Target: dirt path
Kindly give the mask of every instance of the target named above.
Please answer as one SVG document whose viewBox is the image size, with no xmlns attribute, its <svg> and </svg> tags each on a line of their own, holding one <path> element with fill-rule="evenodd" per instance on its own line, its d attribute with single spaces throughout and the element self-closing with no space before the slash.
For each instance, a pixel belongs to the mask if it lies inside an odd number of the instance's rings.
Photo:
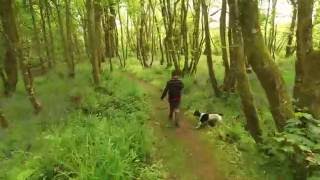
<svg viewBox="0 0 320 180">
<path fill-rule="evenodd" d="M 129 78 L 138 82 L 143 87 L 150 98 L 152 105 L 152 110 L 151 125 L 158 137 L 156 145 L 157 158 L 163 160 L 163 163 L 168 170 L 170 175 L 168 179 L 191 180 L 220 180 L 225 179 L 220 175 L 214 162 L 213 154 L 212 150 L 208 144 L 201 140 L 199 131 L 195 130 L 193 125 L 181 113 L 180 122 L 180 128 L 168 128 L 169 123 L 167 112 L 167 101 L 160 101 L 160 90 L 146 82 L 136 79 L 132 76 L 128 76 Z"/>
</svg>

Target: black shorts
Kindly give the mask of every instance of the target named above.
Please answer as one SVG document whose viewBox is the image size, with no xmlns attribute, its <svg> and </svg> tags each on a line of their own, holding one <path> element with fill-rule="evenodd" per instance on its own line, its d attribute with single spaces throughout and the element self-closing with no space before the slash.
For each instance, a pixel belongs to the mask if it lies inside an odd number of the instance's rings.
<svg viewBox="0 0 320 180">
<path fill-rule="evenodd" d="M 180 103 L 180 101 L 173 101 L 169 102 L 170 106 L 170 110 L 174 110 L 179 109 Z"/>
</svg>

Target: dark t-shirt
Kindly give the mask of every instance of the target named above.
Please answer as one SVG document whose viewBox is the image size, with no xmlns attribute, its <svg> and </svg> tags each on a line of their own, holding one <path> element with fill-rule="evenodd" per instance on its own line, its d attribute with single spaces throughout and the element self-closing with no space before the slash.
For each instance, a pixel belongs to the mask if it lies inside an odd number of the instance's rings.
<svg viewBox="0 0 320 180">
<path fill-rule="evenodd" d="M 184 87 L 184 85 L 182 81 L 178 79 L 174 78 L 168 81 L 161 97 L 162 100 L 168 93 L 168 96 L 169 102 L 174 102 L 180 101 L 181 97 L 182 90 Z"/>
</svg>

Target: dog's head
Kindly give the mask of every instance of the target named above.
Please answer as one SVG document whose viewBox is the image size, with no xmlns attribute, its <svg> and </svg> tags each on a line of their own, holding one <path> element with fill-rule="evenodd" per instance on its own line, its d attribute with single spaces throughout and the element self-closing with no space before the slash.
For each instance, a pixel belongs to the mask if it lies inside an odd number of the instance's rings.
<svg viewBox="0 0 320 180">
<path fill-rule="evenodd" d="M 196 110 L 193 115 L 199 117 L 200 117 L 201 114 L 199 110 Z"/>
</svg>

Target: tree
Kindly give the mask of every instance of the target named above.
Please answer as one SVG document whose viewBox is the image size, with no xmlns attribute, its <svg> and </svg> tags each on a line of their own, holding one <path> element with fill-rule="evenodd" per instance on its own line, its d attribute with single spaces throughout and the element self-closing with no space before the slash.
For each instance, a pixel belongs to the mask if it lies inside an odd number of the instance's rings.
<svg viewBox="0 0 320 180">
<path fill-rule="evenodd" d="M 201 0 L 193 0 L 194 11 L 193 24 L 192 43 L 191 56 L 192 54 L 191 64 L 189 68 L 189 70 L 191 73 L 195 73 L 197 68 L 198 63 L 201 55 L 202 45 L 204 43 L 201 43 L 199 38 L 200 36 L 200 26 L 199 28 L 200 22 L 201 4 Z"/>
<path fill-rule="evenodd" d="M 52 0 L 53 3 L 55 7 L 57 13 L 57 17 L 59 28 L 60 36 L 62 41 L 64 56 L 65 61 L 67 64 L 68 76 L 72 78 L 75 76 L 75 71 L 74 64 L 71 52 L 69 51 L 71 48 L 72 44 L 70 45 L 71 41 L 70 43 L 67 38 L 70 38 L 70 33 L 67 37 L 67 32 L 69 33 L 71 32 L 69 28 L 71 28 L 70 25 L 70 20 L 68 16 L 70 16 L 69 1 L 70 0 L 66 0 L 67 4 L 65 5 L 69 7 L 66 7 L 66 26 L 67 30 L 65 30 L 65 26 L 64 25 L 61 10 L 62 12 L 61 2 L 56 0 Z"/>
<path fill-rule="evenodd" d="M 18 72 L 17 59 L 14 47 L 9 44 L 14 44 L 18 41 L 14 29 L 13 25 L 15 22 L 13 9 L 11 7 L 11 1 L 9 1 L 1 0 L 0 13 L 3 30 L 5 35 L 4 38 L 6 46 L 4 61 L 4 67 L 3 71 L 1 68 L 1 76 L 4 83 L 4 91 L 5 95 L 9 96 L 13 93 L 15 92 L 17 83 L 18 81 Z"/>
<path fill-rule="evenodd" d="M 294 52 L 293 42 L 293 38 L 295 33 L 295 29 L 297 18 L 297 4 L 296 0 L 290 0 L 291 3 L 293 8 L 292 17 L 290 26 L 289 30 L 288 39 L 286 47 L 286 52 L 285 56 L 288 57 Z"/>
<path fill-rule="evenodd" d="M 86 5 L 87 15 L 88 23 L 87 21 L 88 27 L 88 40 L 89 44 L 90 60 L 92 67 L 92 74 L 94 82 L 95 85 L 98 86 L 100 85 L 100 79 L 99 60 L 98 51 L 97 47 L 96 38 L 96 32 L 95 17 L 95 13 L 94 4 L 93 0 L 86 0 Z"/>
<path fill-rule="evenodd" d="M 255 104 L 254 99 L 246 71 L 245 57 L 244 53 L 243 42 L 239 18 L 238 0 L 228 0 L 229 8 L 229 15 L 230 27 L 232 39 L 230 42 L 230 46 L 232 46 L 234 54 L 236 58 L 235 62 L 236 70 L 237 83 L 237 87 L 241 100 L 242 108 L 246 118 L 247 122 L 246 126 L 251 135 L 257 143 L 261 142 L 261 137 L 262 133 L 259 124 L 259 118 Z"/>
<path fill-rule="evenodd" d="M 18 32 L 16 20 L 14 12 L 13 4 L 12 0 L 3 0 L 1 1 L 0 2 L 2 8 L 3 6 L 1 18 L 3 27 L 3 28 L 6 38 L 7 47 L 10 48 L 10 53 L 14 53 L 11 55 L 17 59 L 18 59 L 21 72 L 21 75 L 23 79 L 24 85 L 30 101 L 33 106 L 35 113 L 39 113 L 41 111 L 42 107 L 35 95 L 35 91 L 33 85 L 33 80 L 27 60 L 23 51 L 23 44 L 20 42 Z M 2 13 L 5 12 L 7 13 Z"/>
<path fill-rule="evenodd" d="M 269 52 L 264 43 L 264 40 L 260 29 L 259 18 L 258 0 L 247 0 L 245 1 L 240 1 L 240 9 L 241 11 L 240 22 L 244 39 L 244 43 L 245 53 L 248 59 L 248 61 L 252 67 L 266 93 L 269 103 L 270 109 L 276 124 L 278 130 L 282 131 L 285 125 L 287 120 L 291 119 L 294 115 L 290 97 L 286 86 L 279 69 L 273 60 Z"/>
<path fill-rule="evenodd" d="M 320 51 L 313 51 L 312 27 L 313 0 L 298 0 L 298 12 L 297 35 L 297 50 L 296 73 L 295 79 L 294 94 L 295 104 L 298 110 L 306 111 L 312 114 L 319 119 L 320 116 L 320 93 L 319 84 L 320 74 L 319 70 L 320 66 Z"/>
<path fill-rule="evenodd" d="M 219 91 L 218 85 L 213 67 L 212 53 L 211 46 L 211 40 L 209 26 L 208 7 L 205 0 L 203 0 L 201 1 L 202 5 L 202 12 L 204 20 L 205 38 L 205 45 L 206 43 L 205 53 L 207 57 L 207 63 L 210 80 L 212 87 L 216 96 L 219 97 L 221 94 L 220 89 Z"/>
</svg>

